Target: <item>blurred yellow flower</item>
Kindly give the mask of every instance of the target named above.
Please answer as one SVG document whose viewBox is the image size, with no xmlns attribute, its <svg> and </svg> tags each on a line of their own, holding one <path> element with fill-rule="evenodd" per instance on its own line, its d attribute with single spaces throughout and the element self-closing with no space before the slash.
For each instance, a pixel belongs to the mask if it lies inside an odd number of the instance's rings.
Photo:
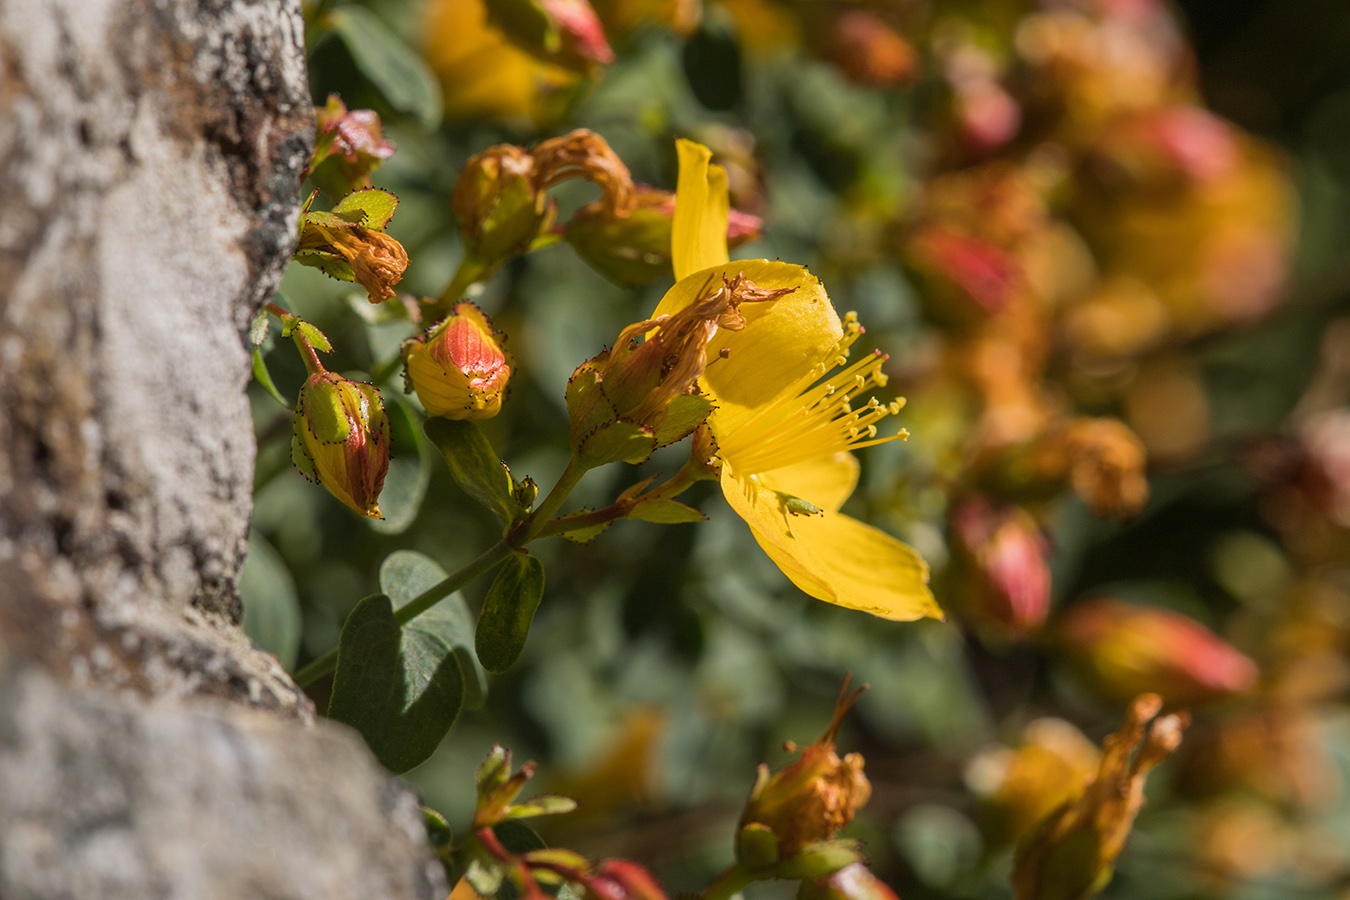
<svg viewBox="0 0 1350 900">
<path fill-rule="evenodd" d="M 484 0 L 434 0 L 429 4 L 424 55 L 442 84 L 445 115 L 451 119 L 493 118 L 500 119 L 524 119 L 537 123 L 547 121 L 562 104 L 564 95 L 577 84 L 579 76 L 558 66 L 539 61 L 510 42 L 502 32 L 488 23 Z"/>
<path fill-rule="evenodd" d="M 720 329 L 707 344 L 710 363 L 699 384 L 716 406 L 707 423 L 717 446 L 721 485 L 729 504 L 749 525 L 759 544 L 798 587 L 818 599 L 896 621 L 943 616 L 928 588 L 928 567 L 915 551 L 886 533 L 837 512 L 857 484 L 858 463 L 849 451 L 905 436 L 877 437 L 875 421 L 899 409 L 899 403 L 882 404 L 875 400 L 856 408 L 851 403 L 864 390 L 885 384 L 881 355 L 870 356 L 821 381 L 826 374 L 846 363 L 847 349 L 862 330 L 851 315 L 842 323 L 819 281 L 801 266 L 763 260 L 729 262 L 726 240 L 728 205 L 725 171 L 710 163 L 709 149 L 689 141 L 679 141 L 680 170 L 671 248 L 677 283 L 662 300 L 654 315 L 673 314 L 696 300 L 723 277 L 741 275 L 763 290 L 792 289 L 774 302 L 743 307 L 747 327 L 736 331 Z"/>
</svg>

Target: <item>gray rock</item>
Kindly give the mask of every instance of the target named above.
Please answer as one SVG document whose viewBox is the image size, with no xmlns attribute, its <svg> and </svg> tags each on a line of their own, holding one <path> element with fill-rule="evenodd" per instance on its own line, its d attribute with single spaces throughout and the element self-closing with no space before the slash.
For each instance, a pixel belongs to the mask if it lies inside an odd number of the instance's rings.
<svg viewBox="0 0 1350 900">
<path fill-rule="evenodd" d="M 426 844 L 412 795 L 382 774 L 354 732 L 314 720 L 313 705 L 273 659 L 242 635 L 236 581 L 246 544 L 255 448 L 245 392 L 250 369 L 245 334 L 251 316 L 274 289 L 290 252 L 313 125 L 298 0 L 6 0 L 0 3 L 0 653 L 0 803 L 0 898 L 443 898 L 447 888 Z"/>
</svg>

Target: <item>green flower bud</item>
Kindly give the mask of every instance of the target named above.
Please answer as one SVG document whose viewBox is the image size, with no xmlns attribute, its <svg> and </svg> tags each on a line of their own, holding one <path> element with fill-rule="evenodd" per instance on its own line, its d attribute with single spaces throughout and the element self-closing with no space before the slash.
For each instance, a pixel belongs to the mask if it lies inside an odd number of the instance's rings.
<svg viewBox="0 0 1350 900">
<path fill-rule="evenodd" d="M 321 371 L 311 374 L 301 389 L 294 420 L 292 461 L 306 478 L 324 485 L 336 497 L 361 515 L 382 519 L 377 502 L 388 467 L 390 455 L 390 426 L 377 388 L 372 385 L 352 381 L 332 372 Z"/>
</svg>

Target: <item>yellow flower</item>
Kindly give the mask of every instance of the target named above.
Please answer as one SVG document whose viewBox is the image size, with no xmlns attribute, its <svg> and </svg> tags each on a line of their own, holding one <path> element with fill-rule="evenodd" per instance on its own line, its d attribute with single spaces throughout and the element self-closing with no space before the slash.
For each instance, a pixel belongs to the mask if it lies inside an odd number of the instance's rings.
<svg viewBox="0 0 1350 900">
<path fill-rule="evenodd" d="M 716 444 L 722 490 L 734 511 L 746 521 L 759 544 L 797 586 L 817 599 L 898 621 L 943 616 L 927 586 L 928 567 L 915 551 L 884 532 L 837 512 L 856 486 L 859 465 L 850 450 L 901 437 L 878 438 L 875 421 L 898 409 L 900 404 L 855 403 L 862 391 L 886 383 L 876 354 L 846 367 L 847 348 L 862 330 L 851 315 L 842 322 L 819 281 L 801 266 L 763 260 L 729 262 L 725 235 L 728 207 L 725 171 L 709 164 L 711 152 L 697 143 L 679 141 L 680 170 L 671 248 L 677 283 L 662 300 L 654 315 L 672 314 L 698 299 L 709 283 L 741 274 L 761 289 L 793 289 L 772 303 L 743 307 L 746 328 L 734 331 L 721 329 L 709 340 L 707 358 L 713 360 L 698 383 L 716 406 L 707 423 Z"/>
</svg>

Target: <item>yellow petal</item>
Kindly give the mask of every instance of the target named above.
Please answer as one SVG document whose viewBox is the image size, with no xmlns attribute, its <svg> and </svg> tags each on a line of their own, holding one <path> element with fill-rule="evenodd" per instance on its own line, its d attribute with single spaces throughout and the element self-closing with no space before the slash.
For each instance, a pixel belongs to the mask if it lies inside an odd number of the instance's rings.
<svg viewBox="0 0 1350 900">
<path fill-rule="evenodd" d="M 801 388 L 796 383 L 833 357 L 843 333 L 841 322 L 819 280 L 799 265 L 763 260 L 741 260 L 697 272 L 679 281 L 664 297 L 653 315 L 673 314 L 705 294 L 720 278 L 742 274 L 754 284 L 767 289 L 794 288 L 794 292 L 769 303 L 745 303 L 739 308 L 748 326 L 738 333 L 721 328 L 708 345 L 709 366 L 701 383 L 718 407 L 711 420 L 715 433 L 728 433 L 751 416 L 754 411 Z M 723 348 L 729 352 L 725 360 L 719 357 Z"/>
<path fill-rule="evenodd" d="M 672 228 L 672 259 L 674 272 L 677 279 L 710 267 L 726 263 L 729 259 L 726 237 L 729 204 L 726 173 L 721 167 L 710 165 L 711 153 L 705 146 L 681 138 L 677 143 L 679 166 L 675 209 Z"/>
<path fill-rule="evenodd" d="M 790 579 L 805 592 L 821 600 L 888 619 L 906 621 L 926 617 L 942 618 L 942 613 L 927 586 L 928 568 L 916 551 L 882 531 L 835 512 L 809 516 L 788 515 L 775 491 L 763 483 L 763 477 L 740 477 L 724 461 L 721 482 L 728 503 L 748 523 L 758 543 Z"/>
<path fill-rule="evenodd" d="M 856 487 L 860 466 L 852 453 L 838 452 L 760 474 L 759 479 L 764 486 L 801 498 L 828 512 L 837 512 Z"/>
</svg>

